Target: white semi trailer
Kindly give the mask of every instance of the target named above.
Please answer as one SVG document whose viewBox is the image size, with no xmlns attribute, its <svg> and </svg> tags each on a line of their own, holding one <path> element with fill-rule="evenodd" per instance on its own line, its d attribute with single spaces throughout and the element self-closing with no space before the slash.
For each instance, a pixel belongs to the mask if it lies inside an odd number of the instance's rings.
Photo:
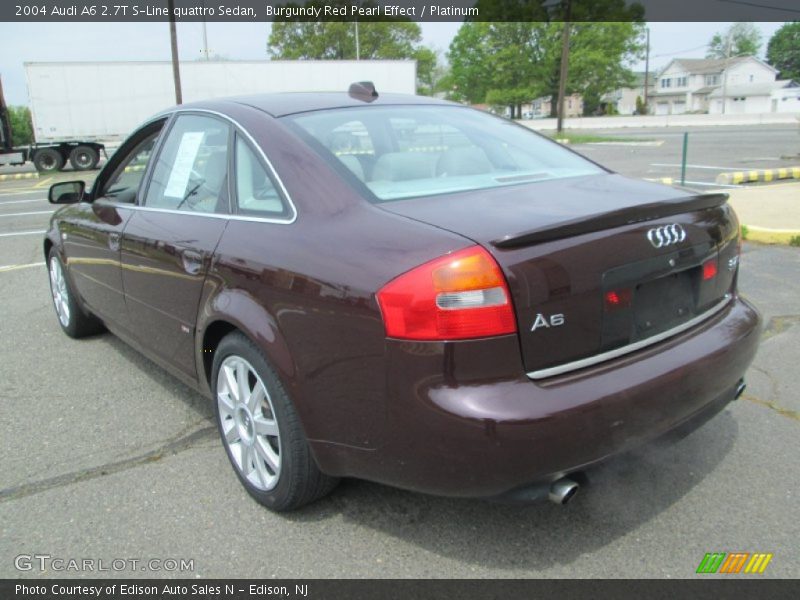
<svg viewBox="0 0 800 600">
<path fill-rule="evenodd" d="M 137 125 L 150 116 L 176 103 L 171 62 L 25 62 L 34 133 L 37 142 L 58 142 L 75 139 L 94 140 L 108 142 L 124 139 Z M 181 63 L 180 70 L 183 103 L 218 97 L 263 93 L 306 91 L 346 91 L 354 81 L 372 81 L 379 92 L 414 94 L 416 87 L 416 60 L 316 61 L 196 61 Z"/>
</svg>

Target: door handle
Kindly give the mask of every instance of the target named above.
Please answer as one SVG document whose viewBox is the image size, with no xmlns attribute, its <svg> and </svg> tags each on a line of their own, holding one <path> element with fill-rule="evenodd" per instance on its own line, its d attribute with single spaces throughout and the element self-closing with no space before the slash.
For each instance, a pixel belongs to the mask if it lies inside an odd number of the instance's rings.
<svg viewBox="0 0 800 600">
<path fill-rule="evenodd" d="M 121 237 L 119 233 L 111 232 L 108 236 L 108 246 L 110 250 L 115 252 L 120 250 L 120 241 Z"/>
<path fill-rule="evenodd" d="M 184 270 L 189 274 L 194 275 L 200 274 L 203 264 L 203 254 L 190 250 L 185 250 L 181 252 Z"/>
</svg>

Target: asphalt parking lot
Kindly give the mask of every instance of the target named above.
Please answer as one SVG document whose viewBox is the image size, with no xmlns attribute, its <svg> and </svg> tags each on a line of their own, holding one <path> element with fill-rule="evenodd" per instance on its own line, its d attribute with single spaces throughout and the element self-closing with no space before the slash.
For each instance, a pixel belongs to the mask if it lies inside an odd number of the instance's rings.
<svg viewBox="0 0 800 600">
<path fill-rule="evenodd" d="M 688 132 L 686 183 L 687 187 L 703 190 L 717 187 L 715 180 L 719 173 L 796 166 L 800 165 L 800 130 L 797 126 L 777 125 L 761 125 L 759 126 L 717 127 L 625 128 L 601 130 L 568 130 L 565 136 L 579 134 L 621 139 L 625 141 L 578 144 L 573 147 L 588 157 L 616 171 L 633 177 L 658 180 L 665 178 L 680 182 L 684 132 Z"/>
<path fill-rule="evenodd" d="M 331 496 L 297 513 L 276 516 L 257 505 L 242 491 L 217 439 L 209 403 L 109 334 L 75 342 L 62 334 L 51 306 L 40 241 L 52 208 L 45 200 L 46 180 L 0 182 L 0 312 L 3 332 L 0 348 L 0 424 L 2 428 L 0 475 L 0 577 L 97 576 L 98 572 L 20 571 L 14 567 L 18 555 L 42 554 L 69 559 L 192 559 L 192 572 L 122 570 L 121 576 L 295 577 L 692 577 L 706 552 L 767 552 L 775 555 L 762 577 L 796 577 L 798 573 L 800 435 L 800 248 L 745 245 L 739 285 L 763 312 L 766 331 L 755 363 L 747 375 L 749 387 L 744 397 L 678 445 L 651 447 L 617 459 L 590 473 L 591 481 L 568 506 L 516 506 L 429 497 L 358 481 L 345 481 Z"/>
</svg>

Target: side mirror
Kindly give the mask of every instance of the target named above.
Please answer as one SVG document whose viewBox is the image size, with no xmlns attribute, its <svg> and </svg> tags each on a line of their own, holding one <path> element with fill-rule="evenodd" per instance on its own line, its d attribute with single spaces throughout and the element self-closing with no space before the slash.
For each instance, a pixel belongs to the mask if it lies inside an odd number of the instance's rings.
<svg viewBox="0 0 800 600">
<path fill-rule="evenodd" d="M 63 182 L 52 185 L 49 190 L 48 199 L 51 204 L 72 204 L 80 202 L 84 196 L 85 186 L 85 182 L 81 181 L 73 181 L 69 182 Z"/>
</svg>

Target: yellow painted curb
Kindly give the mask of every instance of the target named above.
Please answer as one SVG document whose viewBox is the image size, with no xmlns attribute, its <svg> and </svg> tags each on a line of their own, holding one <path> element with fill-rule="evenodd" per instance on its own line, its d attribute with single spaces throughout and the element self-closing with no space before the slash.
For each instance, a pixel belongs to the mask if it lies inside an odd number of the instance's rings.
<svg viewBox="0 0 800 600">
<path fill-rule="evenodd" d="M 717 175 L 716 180 L 716 184 L 733 185 L 750 182 L 756 182 L 760 181 L 769 182 L 774 180 L 789 179 L 800 179 L 800 166 L 793 166 L 781 168 L 740 171 L 724 172 Z"/>
<path fill-rule="evenodd" d="M 25 172 L 27 173 L 5 174 L 0 174 L 0 181 L 6 181 L 28 179 L 35 179 L 39 178 L 39 172 Z"/>
<path fill-rule="evenodd" d="M 756 242 L 766 244 L 777 244 L 790 245 L 793 238 L 800 241 L 800 230 L 791 230 L 763 228 L 745 225 L 747 232 L 746 242 Z"/>
</svg>

